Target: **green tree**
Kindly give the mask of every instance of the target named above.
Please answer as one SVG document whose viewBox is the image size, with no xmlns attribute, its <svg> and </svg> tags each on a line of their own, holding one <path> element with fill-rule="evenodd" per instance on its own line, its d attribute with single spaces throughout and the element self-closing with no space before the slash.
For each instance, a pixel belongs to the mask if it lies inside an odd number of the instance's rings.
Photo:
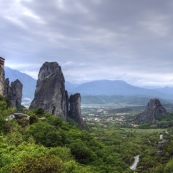
<svg viewBox="0 0 173 173">
<path fill-rule="evenodd" d="M 4 116 L 3 118 L 0 114 L 0 133 L 4 133 L 6 121 L 5 122 Z"/>
<path fill-rule="evenodd" d="M 44 113 L 44 109 L 42 108 L 38 108 L 35 113 L 37 114 L 35 115 L 43 115 Z"/>
<path fill-rule="evenodd" d="M 27 136 L 30 137 L 28 136 L 33 136 L 37 144 L 39 144 L 39 143 L 47 147 L 52 147 L 60 145 L 62 145 L 61 137 L 59 133 L 57 132 L 56 128 L 45 122 L 37 122 L 39 123 L 32 124 L 29 128 L 27 132 Z"/>
<path fill-rule="evenodd" d="M 18 172 L 27 173 L 56 173 L 62 173 L 62 170 L 63 162 L 61 162 L 58 158 L 53 155 L 47 155 L 49 156 L 45 156 L 37 158 L 28 157 L 28 156 L 24 159 L 25 160 L 21 162 L 17 164 L 16 164 L 10 168 L 10 172 L 13 173 L 20 173 Z"/>
<path fill-rule="evenodd" d="M 76 140 L 75 143 L 70 144 L 69 146 L 71 150 L 72 155 L 73 155 L 78 162 L 83 164 L 87 164 L 95 160 L 96 158 L 96 156 L 93 151 L 88 148 L 82 141 L 78 140 Z"/>
</svg>

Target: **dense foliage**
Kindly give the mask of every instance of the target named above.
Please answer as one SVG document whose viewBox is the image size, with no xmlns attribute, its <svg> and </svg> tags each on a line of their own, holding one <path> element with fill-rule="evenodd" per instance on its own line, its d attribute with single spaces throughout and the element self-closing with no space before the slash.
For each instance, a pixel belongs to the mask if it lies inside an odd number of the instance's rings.
<svg viewBox="0 0 173 173">
<path fill-rule="evenodd" d="M 30 111 L 26 113 L 30 115 L 30 119 L 24 118 L 20 120 L 5 120 L 6 116 L 10 113 L 6 106 L 6 102 L 2 99 L 0 104 L 5 106 L 1 106 L 1 112 L 0 121 L 1 125 L 0 148 L 0 172 L 6 173 L 13 172 L 11 173 L 20 172 L 38 172 L 42 173 L 47 172 L 62 172 L 66 173 L 71 172 L 78 173 L 99 172 L 131 172 L 128 165 L 125 164 L 116 152 L 110 152 L 110 148 L 98 141 L 85 130 L 80 130 L 75 126 L 73 126 L 68 123 L 63 121 L 60 117 L 56 117 L 46 113 L 41 109 Z"/>
<path fill-rule="evenodd" d="M 61 118 L 45 113 L 43 109 L 31 110 L 26 113 L 31 117 L 29 118 L 24 118 L 20 120 L 6 120 L 7 116 L 11 114 L 15 110 L 9 107 L 6 98 L 0 97 L 0 123 L 0 172 L 7 173 L 15 173 L 19 172 L 28 173 L 47 173 L 45 172 L 54 173 L 122 173 L 130 173 L 132 172 L 129 167 L 134 161 L 134 156 L 140 154 L 140 160 L 137 171 L 146 173 L 161 172 L 165 173 L 172 172 L 173 162 L 172 155 L 173 157 L 173 138 L 171 129 L 168 130 L 169 134 L 164 134 L 165 138 L 169 139 L 169 144 L 164 146 L 163 151 L 161 155 L 157 155 L 157 144 L 159 141 L 159 136 L 164 130 L 120 128 L 111 123 L 107 123 L 106 126 L 102 125 L 92 124 L 88 125 L 87 130 L 80 130 L 72 120 L 69 120 L 70 123 L 64 122 Z M 161 121 L 164 119 L 158 120 L 156 121 Z"/>
<path fill-rule="evenodd" d="M 168 128 L 173 127 L 173 113 L 167 113 L 167 114 L 163 116 L 159 115 L 161 116 L 156 116 L 156 123 L 154 124 L 150 122 L 143 122 L 133 121 L 139 125 L 139 127 L 137 128 L 146 129 L 154 128 L 152 129 L 156 128 L 154 129 L 159 128 Z"/>
<path fill-rule="evenodd" d="M 114 151 L 115 153 L 119 153 L 118 158 L 122 158 L 123 161 L 127 164 L 132 164 L 135 156 L 140 154 L 140 161 L 136 170 L 136 172 L 149 173 L 169 173 L 173 172 L 172 167 L 173 169 L 173 128 L 163 129 L 164 128 L 158 129 L 149 128 L 151 129 L 128 128 L 121 128 L 115 124 L 111 123 L 106 123 L 106 126 L 94 123 L 90 125 L 90 131 L 92 136 L 96 137 L 99 141 L 103 143 L 107 146 L 109 146 L 110 152 Z M 162 141 L 167 140 L 170 142 L 163 146 L 163 150 L 162 150 L 161 154 L 157 154 L 158 142 Z M 163 135 L 163 139 L 161 141 L 160 137 L 161 133 Z"/>
</svg>

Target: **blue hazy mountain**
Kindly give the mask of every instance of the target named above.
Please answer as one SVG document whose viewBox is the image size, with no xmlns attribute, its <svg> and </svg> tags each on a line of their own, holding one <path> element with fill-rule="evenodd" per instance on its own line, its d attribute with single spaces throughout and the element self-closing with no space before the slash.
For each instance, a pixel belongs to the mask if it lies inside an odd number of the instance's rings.
<svg viewBox="0 0 173 173">
<path fill-rule="evenodd" d="M 157 97 L 170 99 L 172 98 L 173 100 L 173 92 L 172 95 L 170 94 L 160 92 L 153 89 L 147 89 L 134 86 L 133 86 L 129 84 L 124 81 L 118 80 L 110 81 L 112 80 L 97 80 L 99 81 L 94 81 L 82 84 L 77 87 L 72 91 L 74 92 L 78 92 L 84 95 L 114 95 L 133 96 L 142 96 Z"/>
<path fill-rule="evenodd" d="M 97 80 L 99 81 L 94 81 L 85 83 L 79 85 L 71 83 L 67 81 L 65 83 L 66 90 L 69 92 L 69 96 L 72 93 L 81 93 L 81 95 L 105 95 L 109 96 L 113 95 L 130 96 L 146 96 L 151 98 L 154 97 L 162 98 L 167 99 L 173 99 L 173 95 L 172 88 L 161 88 L 156 90 L 152 89 L 147 89 L 134 86 L 133 86 L 129 84 L 124 81 L 118 80 L 110 81 L 112 80 Z M 5 78 L 9 78 L 11 82 L 17 79 L 18 79 L 22 82 L 23 86 L 23 99 L 28 98 L 32 99 L 34 98 L 34 94 L 36 87 L 36 80 L 24 73 L 19 72 L 18 70 L 14 70 L 8 67 L 5 67 Z"/>
<path fill-rule="evenodd" d="M 14 70 L 8 67 L 5 67 L 5 78 L 9 78 L 10 82 L 15 81 L 17 79 L 19 79 L 23 85 L 23 99 L 28 98 L 28 99 L 32 99 L 34 98 L 34 94 L 36 87 L 36 80 L 34 79 L 30 76 L 24 73 L 17 71 L 19 70 Z"/>
<path fill-rule="evenodd" d="M 65 82 L 65 88 L 68 92 L 73 93 L 73 91 L 76 90 L 74 89 L 80 85 L 78 84 L 74 84 L 70 82 L 66 81 Z"/>
<path fill-rule="evenodd" d="M 173 94 L 173 87 L 169 87 L 167 86 L 163 88 L 154 89 L 156 90 L 163 93 L 169 94 Z"/>
</svg>

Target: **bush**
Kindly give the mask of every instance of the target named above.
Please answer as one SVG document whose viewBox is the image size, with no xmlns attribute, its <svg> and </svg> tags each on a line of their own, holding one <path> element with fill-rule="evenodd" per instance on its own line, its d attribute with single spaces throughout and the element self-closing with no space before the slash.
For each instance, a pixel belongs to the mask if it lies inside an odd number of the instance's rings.
<svg viewBox="0 0 173 173">
<path fill-rule="evenodd" d="M 60 117 L 55 116 L 51 116 L 47 118 L 47 122 L 51 125 L 59 127 L 60 126 L 63 124 L 62 118 Z"/>
<path fill-rule="evenodd" d="M 36 114 L 39 115 L 43 115 L 44 113 L 44 109 L 43 108 L 39 108 L 36 110 Z"/>
<path fill-rule="evenodd" d="M 25 160 L 20 163 L 15 165 L 10 168 L 10 171 L 13 173 L 17 173 L 21 172 L 26 173 L 57 173 L 61 173 L 62 163 L 62 162 L 57 159 L 54 155 L 40 157 L 38 158 L 26 157 Z"/>
<path fill-rule="evenodd" d="M 0 115 L 0 133 L 3 133 L 5 128 L 5 124 L 6 122 L 4 118 Z"/>
<path fill-rule="evenodd" d="M 85 144 L 80 141 L 79 140 L 77 141 L 74 143 L 73 143 L 69 146 L 71 150 L 72 155 L 73 155 L 78 162 L 82 164 L 87 164 L 95 160 L 96 159 L 96 155 L 94 154 L 92 150 L 90 150 Z"/>
<path fill-rule="evenodd" d="M 45 122 L 39 122 L 35 124 L 34 124 L 29 127 L 28 134 L 26 135 L 31 136 L 31 134 L 34 138 L 37 144 L 41 144 L 47 147 L 54 147 L 60 145 L 62 145 L 61 137 L 59 133 L 58 133 L 54 127 Z"/>
<path fill-rule="evenodd" d="M 30 125 L 32 125 L 34 123 L 38 122 L 38 120 L 36 116 L 37 115 L 30 115 L 29 120 Z"/>
</svg>

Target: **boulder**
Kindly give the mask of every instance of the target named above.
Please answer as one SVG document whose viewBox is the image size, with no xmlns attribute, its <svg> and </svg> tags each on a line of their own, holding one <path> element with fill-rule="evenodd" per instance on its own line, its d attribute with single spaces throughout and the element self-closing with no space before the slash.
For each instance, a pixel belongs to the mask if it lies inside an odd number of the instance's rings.
<svg viewBox="0 0 173 173">
<path fill-rule="evenodd" d="M 22 113 L 14 113 L 14 118 L 16 119 L 29 118 L 29 115 Z"/>
<path fill-rule="evenodd" d="M 144 112 L 138 115 L 137 114 L 136 120 L 142 121 L 146 121 L 144 122 L 148 121 L 154 123 L 155 123 L 156 119 L 155 121 L 155 118 L 160 115 L 165 116 L 167 113 L 166 109 L 162 106 L 159 100 L 160 99 L 154 98 L 152 99 L 151 99 L 146 108 Z"/>
<path fill-rule="evenodd" d="M 46 121 L 46 117 L 45 117 L 38 118 L 42 121 L 45 122 Z"/>
<path fill-rule="evenodd" d="M 61 68 L 57 62 L 45 62 L 40 69 L 38 76 L 38 78 L 35 92 L 34 99 L 31 103 L 30 108 L 31 109 L 43 108 L 45 112 L 47 112 L 57 116 L 61 116 L 64 120 L 66 120 L 68 109 L 67 107 L 68 103 L 68 99 L 67 101 L 68 95 L 66 89 L 65 91 L 65 86 L 64 84 L 65 82 L 63 74 L 61 70 Z"/>
</svg>

